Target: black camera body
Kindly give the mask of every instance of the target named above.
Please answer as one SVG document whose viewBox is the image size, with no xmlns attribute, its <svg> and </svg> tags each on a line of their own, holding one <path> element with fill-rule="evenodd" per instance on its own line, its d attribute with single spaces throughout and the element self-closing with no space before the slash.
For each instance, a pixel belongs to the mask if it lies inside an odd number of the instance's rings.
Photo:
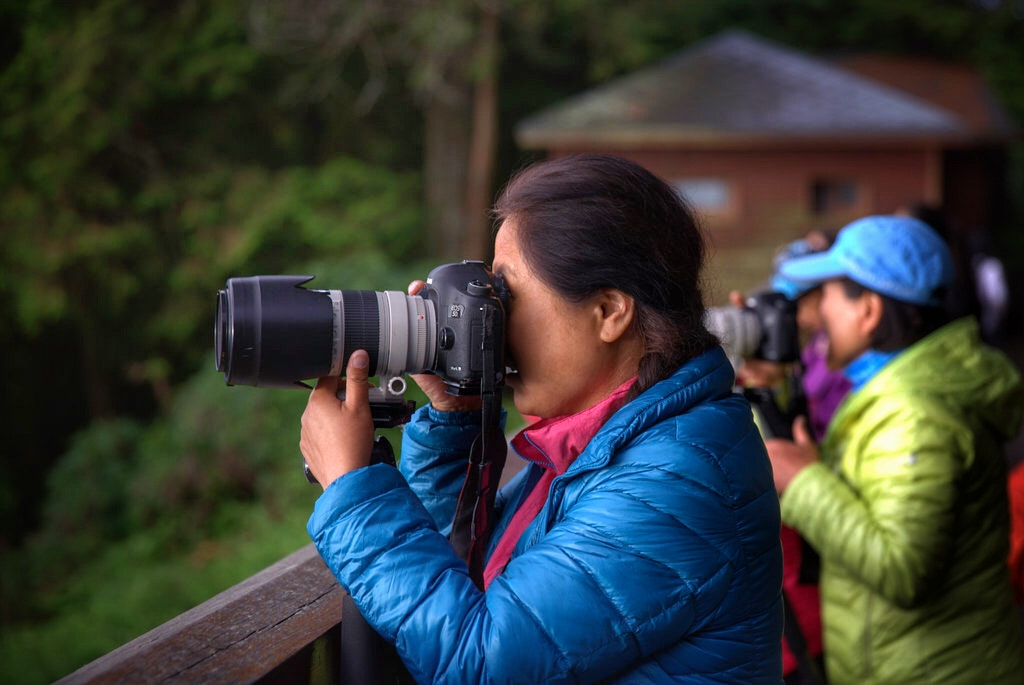
<svg viewBox="0 0 1024 685">
<path fill-rule="evenodd" d="M 779 292 L 765 291 L 747 298 L 744 307 L 709 307 L 706 312 L 706 322 L 709 330 L 719 338 L 731 359 L 757 359 L 782 363 L 792 362 L 799 359 L 801 350 L 797 320 L 797 303 Z"/>
<path fill-rule="evenodd" d="M 502 281 L 493 277 L 482 261 L 463 261 L 458 263 L 439 266 L 431 271 L 420 296 L 434 304 L 437 327 L 436 357 L 433 365 L 423 370 L 438 374 L 447 384 L 449 393 L 456 395 L 475 395 L 480 393 L 482 377 L 487 367 L 483 356 L 490 351 L 494 354 L 493 364 L 499 375 L 494 381 L 500 382 L 504 374 L 505 324 L 505 309 L 507 302 L 507 292 Z"/>
<path fill-rule="evenodd" d="M 314 276 L 278 275 L 230 278 L 218 295 L 214 337 L 216 369 L 224 373 L 226 384 L 268 387 L 290 387 L 320 376 L 343 375 L 352 351 L 365 348 L 370 356 L 370 376 L 381 376 L 384 391 L 404 392 L 404 381 L 389 388 L 384 379 L 400 378 L 405 373 L 431 372 L 441 377 L 453 395 L 477 395 L 483 387 L 493 387 L 503 381 L 504 361 L 505 290 L 482 262 L 468 260 L 436 267 L 429 274 L 426 285 L 416 296 L 397 291 L 317 290 L 301 287 Z M 485 372 L 496 377 L 483 379 Z"/>
</svg>

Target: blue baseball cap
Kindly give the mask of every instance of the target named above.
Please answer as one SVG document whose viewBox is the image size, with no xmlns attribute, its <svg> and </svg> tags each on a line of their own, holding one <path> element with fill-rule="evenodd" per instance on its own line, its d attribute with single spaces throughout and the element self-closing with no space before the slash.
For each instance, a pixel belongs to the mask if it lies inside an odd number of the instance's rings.
<svg viewBox="0 0 1024 685">
<path fill-rule="evenodd" d="M 806 239 L 798 239 L 789 243 L 780 250 L 773 259 L 773 272 L 770 282 L 770 290 L 783 294 L 787 299 L 795 301 L 802 295 L 816 287 L 816 283 L 800 282 L 783 277 L 779 271 L 782 264 L 793 259 L 811 254 L 815 251 Z"/>
<path fill-rule="evenodd" d="M 952 284 L 954 276 L 953 262 L 946 242 L 927 224 L 915 218 L 885 215 L 862 218 L 847 225 L 838 234 L 834 245 L 827 251 L 788 260 L 779 265 L 779 275 L 788 280 L 815 285 L 827 280 L 846 277 L 873 291 L 910 304 L 936 306 L 942 303 L 940 288 L 947 288 Z"/>
</svg>

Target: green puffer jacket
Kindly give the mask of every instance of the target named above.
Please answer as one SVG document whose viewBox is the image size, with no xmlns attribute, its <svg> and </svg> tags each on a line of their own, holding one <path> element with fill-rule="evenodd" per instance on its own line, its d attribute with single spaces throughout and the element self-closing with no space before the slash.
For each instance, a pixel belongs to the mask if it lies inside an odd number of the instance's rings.
<svg viewBox="0 0 1024 685">
<path fill-rule="evenodd" d="M 906 350 L 839 406 L 821 446 L 822 462 L 804 469 L 794 478 L 781 499 L 784 522 L 796 528 L 820 553 L 825 654 L 830 684 L 899 683 L 988 684 L 1024 682 L 1024 641 L 1012 601 L 1007 568 L 1008 520 L 1003 443 L 1017 432 L 1024 408 L 1024 395 L 1018 371 L 1000 352 L 980 345 L 975 320 L 965 319 L 951 323 Z"/>
</svg>

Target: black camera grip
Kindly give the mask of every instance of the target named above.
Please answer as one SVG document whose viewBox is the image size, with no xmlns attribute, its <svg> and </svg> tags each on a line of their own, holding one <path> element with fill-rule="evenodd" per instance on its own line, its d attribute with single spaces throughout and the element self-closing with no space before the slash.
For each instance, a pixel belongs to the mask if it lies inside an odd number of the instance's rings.
<svg viewBox="0 0 1024 685">
<path fill-rule="evenodd" d="M 383 436 L 377 435 L 375 439 L 371 453 L 371 465 L 381 463 L 396 467 L 396 462 L 393 447 L 387 439 Z M 318 484 L 317 480 L 310 470 L 304 458 L 303 459 L 303 471 L 307 481 L 311 484 Z"/>
</svg>

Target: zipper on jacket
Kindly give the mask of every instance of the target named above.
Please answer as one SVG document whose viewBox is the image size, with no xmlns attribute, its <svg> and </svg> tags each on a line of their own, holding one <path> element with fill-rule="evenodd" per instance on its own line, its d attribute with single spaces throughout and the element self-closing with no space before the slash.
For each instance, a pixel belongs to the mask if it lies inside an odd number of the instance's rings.
<svg viewBox="0 0 1024 685">
<path fill-rule="evenodd" d="M 870 678 L 873 673 L 873 656 L 871 647 L 873 638 L 871 626 L 874 626 L 873 617 L 873 609 L 874 597 L 872 593 L 867 593 L 867 603 L 865 621 L 865 625 L 869 627 L 864 633 L 862 640 L 863 662 L 865 666 L 865 670 L 864 674 L 865 678 Z"/>
</svg>

